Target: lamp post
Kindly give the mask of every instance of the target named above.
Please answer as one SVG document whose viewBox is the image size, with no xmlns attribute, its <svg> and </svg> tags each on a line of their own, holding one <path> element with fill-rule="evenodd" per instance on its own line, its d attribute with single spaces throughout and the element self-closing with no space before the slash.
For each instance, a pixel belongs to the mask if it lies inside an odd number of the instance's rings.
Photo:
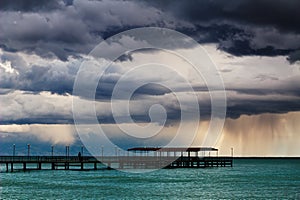
<svg viewBox="0 0 300 200">
<path fill-rule="evenodd" d="M 69 146 L 66 146 L 66 156 L 68 159 L 69 155 Z"/>
<path fill-rule="evenodd" d="M 13 157 L 15 157 L 15 144 L 13 144 Z"/>
<path fill-rule="evenodd" d="M 233 148 L 231 148 L 231 157 L 233 157 Z"/>
<path fill-rule="evenodd" d="M 54 146 L 52 144 L 51 149 L 51 155 L 53 158 L 54 154 Z"/>
<path fill-rule="evenodd" d="M 30 144 L 27 145 L 28 149 L 28 158 L 30 155 Z"/>
<path fill-rule="evenodd" d="M 82 144 L 81 149 L 81 156 L 83 156 L 83 154 L 84 148 Z"/>
</svg>

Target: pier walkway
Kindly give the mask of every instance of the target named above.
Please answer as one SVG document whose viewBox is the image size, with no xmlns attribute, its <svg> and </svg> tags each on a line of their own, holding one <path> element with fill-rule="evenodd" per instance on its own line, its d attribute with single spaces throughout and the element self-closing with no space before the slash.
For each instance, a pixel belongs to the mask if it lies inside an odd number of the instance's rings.
<svg viewBox="0 0 300 200">
<path fill-rule="evenodd" d="M 128 150 L 128 154 L 123 156 L 80 156 L 82 157 L 74 156 L 0 156 L 0 165 L 5 165 L 5 172 L 12 172 L 16 170 L 21 170 L 25 171 L 30 170 L 40 170 L 44 169 L 59 170 L 83 170 L 112 169 L 138 169 L 173 168 L 196 168 L 219 167 L 233 167 L 233 157 L 205 156 L 199 156 L 199 152 L 212 151 L 217 151 L 217 149 L 211 148 L 165 148 L 161 149 L 157 148 L 133 148 Z M 133 155 L 129 155 L 129 151 L 133 153 Z"/>
</svg>

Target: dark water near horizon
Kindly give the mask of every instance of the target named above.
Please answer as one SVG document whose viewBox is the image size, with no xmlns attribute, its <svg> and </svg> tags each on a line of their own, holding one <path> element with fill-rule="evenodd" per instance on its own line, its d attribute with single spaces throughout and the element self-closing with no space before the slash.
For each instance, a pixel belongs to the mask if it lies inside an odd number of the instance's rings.
<svg viewBox="0 0 300 200">
<path fill-rule="evenodd" d="M 115 170 L 81 171 L 50 171 L 52 170 L 7 173 L 0 173 L 0 198 L 3 199 L 300 199 L 300 159 L 239 159 L 234 161 L 234 167 L 220 168 L 194 169 L 163 169 L 148 173 L 142 173 L 138 174 L 130 173 L 126 173 Z"/>
</svg>

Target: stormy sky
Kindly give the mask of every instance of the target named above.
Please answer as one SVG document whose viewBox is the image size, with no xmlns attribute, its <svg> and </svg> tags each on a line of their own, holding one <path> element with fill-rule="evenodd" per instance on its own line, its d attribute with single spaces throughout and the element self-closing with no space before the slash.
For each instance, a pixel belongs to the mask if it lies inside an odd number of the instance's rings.
<svg viewBox="0 0 300 200">
<path fill-rule="evenodd" d="M 189 36 L 201 45 L 215 64 L 224 83 L 226 98 L 226 118 L 222 133 L 215 145 L 226 154 L 233 146 L 239 155 L 300 155 L 299 147 L 300 93 L 300 22 L 299 1 L 244 0 L 216 1 L 209 0 L 177 1 L 85 1 L 81 0 L 43 1 L 2 0 L 0 6 L 0 121 L 1 154 L 10 151 L 10 145 L 14 143 L 22 145 L 27 143 L 44 144 L 37 152 L 52 145 L 78 144 L 78 129 L 75 129 L 72 105 L 74 99 L 82 105 L 94 102 L 97 119 L 112 134 L 108 137 L 118 145 L 126 147 L 134 144 L 141 145 L 138 141 L 133 140 L 132 144 L 124 138 L 117 128 L 119 123 L 131 126 L 130 122 L 123 116 L 126 103 L 121 96 L 116 107 L 119 120 L 114 118 L 110 105 L 114 88 L 123 75 L 134 66 L 153 62 L 171 65 L 178 71 L 184 75 L 184 79 L 189 80 L 196 94 L 201 114 L 199 134 L 193 144 L 200 145 L 203 134 L 207 128 L 211 113 L 211 97 L 204 80 L 199 80 L 191 73 L 185 71 L 187 63 L 181 59 L 165 51 L 146 49 L 126 53 L 114 61 L 110 68 L 104 72 L 96 88 L 95 101 L 87 96 L 85 92 L 78 94 L 73 93 L 74 83 L 80 67 L 84 61 L 91 59 L 90 52 L 100 43 L 114 35 L 134 28 L 151 27 L 168 28 Z M 135 123 L 144 124 L 151 122 L 149 111 L 152 105 L 158 104 L 164 107 L 167 118 L 161 134 L 149 141 L 148 145 L 162 146 L 180 122 L 182 109 L 173 93 L 180 93 L 188 105 L 191 101 L 188 88 L 175 73 L 171 73 L 163 67 L 151 67 L 130 77 L 123 86 L 124 90 L 144 82 L 149 82 L 138 88 L 131 99 L 130 114 Z M 144 45 L 144 41 L 129 37 L 125 37 L 116 45 L 108 47 L 100 53 L 107 57 L 127 45 L 137 46 Z M 96 131 L 87 114 L 82 116 L 91 127 L 83 129 L 90 135 Z M 192 52 L 194 47 L 188 47 L 179 41 L 174 50 L 185 48 Z M 84 77 L 83 81 L 88 84 L 93 77 Z M 98 72 L 98 68 L 89 68 L 91 74 Z M 151 133 L 144 132 L 143 138 Z M 172 88 L 164 87 L 171 84 Z M 155 126 L 163 125 L 157 122 Z"/>
</svg>

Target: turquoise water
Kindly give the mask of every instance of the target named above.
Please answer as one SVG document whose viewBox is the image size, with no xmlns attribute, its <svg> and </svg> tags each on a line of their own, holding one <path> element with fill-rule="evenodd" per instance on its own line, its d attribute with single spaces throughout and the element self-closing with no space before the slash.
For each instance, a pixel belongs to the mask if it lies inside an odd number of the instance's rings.
<svg viewBox="0 0 300 200">
<path fill-rule="evenodd" d="M 234 167 L 220 168 L 194 169 L 163 169 L 149 173 L 135 174 L 122 172 L 114 170 L 82 171 L 50 171 L 52 170 L 9 173 L 0 173 L 0 180 L 1 190 L 0 194 L 1 199 L 300 199 L 300 160 L 286 159 L 281 160 L 275 159 L 254 159 L 248 160 L 234 160 Z"/>
</svg>

